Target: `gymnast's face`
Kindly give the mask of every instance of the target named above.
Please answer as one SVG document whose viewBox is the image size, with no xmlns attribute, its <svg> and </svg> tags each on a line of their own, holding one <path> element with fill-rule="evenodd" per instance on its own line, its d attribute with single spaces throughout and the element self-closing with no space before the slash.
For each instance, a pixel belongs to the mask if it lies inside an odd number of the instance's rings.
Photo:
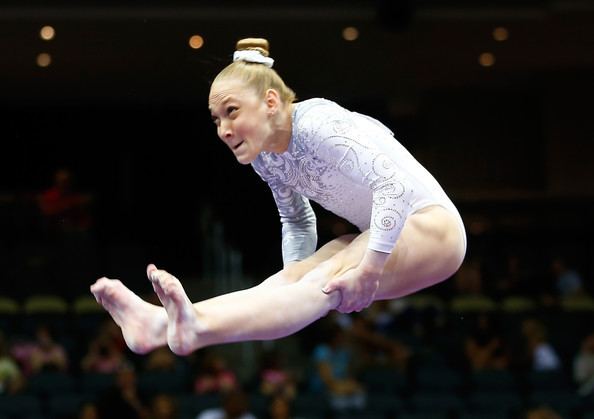
<svg viewBox="0 0 594 419">
<path fill-rule="evenodd" d="M 209 98 L 209 108 L 219 137 L 230 149 L 241 164 L 249 164 L 256 158 L 261 151 L 271 151 L 270 144 L 274 142 L 274 131 L 270 116 L 271 112 L 270 105 L 265 97 L 258 95 L 254 89 L 247 86 L 239 80 L 231 79 L 224 79 L 215 82 L 211 87 Z"/>
</svg>

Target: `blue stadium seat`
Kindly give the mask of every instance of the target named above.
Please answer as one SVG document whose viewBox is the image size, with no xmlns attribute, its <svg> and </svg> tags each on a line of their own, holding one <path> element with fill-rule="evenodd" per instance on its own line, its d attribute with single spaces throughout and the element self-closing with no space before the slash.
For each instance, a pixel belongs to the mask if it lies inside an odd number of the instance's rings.
<svg viewBox="0 0 594 419">
<path fill-rule="evenodd" d="M 40 399 L 32 395 L 20 394 L 22 395 L 0 395 L 0 415 L 4 415 L 10 418 L 26 418 L 36 416 L 41 417 L 42 412 Z"/>
<path fill-rule="evenodd" d="M 71 374 L 63 372 L 40 372 L 28 378 L 28 384 L 27 386 L 28 392 L 38 397 L 50 397 L 59 394 L 64 394 L 74 392 L 76 389 L 76 384 L 75 380 Z"/>
<path fill-rule="evenodd" d="M 54 419 L 61 419 L 76 418 L 84 403 L 96 401 L 97 397 L 88 394 L 72 393 L 67 393 L 63 394 L 55 395 L 49 398 L 47 404 L 51 418 Z"/>
</svg>

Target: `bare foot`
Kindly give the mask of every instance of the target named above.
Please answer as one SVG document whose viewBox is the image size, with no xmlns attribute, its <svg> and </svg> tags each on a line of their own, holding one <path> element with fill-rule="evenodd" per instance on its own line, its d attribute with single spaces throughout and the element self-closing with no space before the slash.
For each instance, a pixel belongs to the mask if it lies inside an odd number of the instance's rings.
<svg viewBox="0 0 594 419">
<path fill-rule="evenodd" d="M 167 344 L 167 314 L 163 308 L 149 303 L 143 300 L 124 285 L 120 280 L 103 278 L 97 280 L 90 288 L 96 299 L 110 314 L 121 330 L 127 345 L 134 353 L 144 354 Z"/>
<path fill-rule="evenodd" d="M 151 282 L 156 293 L 167 312 L 168 319 L 167 336 L 167 342 L 173 353 L 180 355 L 186 355 L 199 348 L 205 345 L 199 341 L 200 335 L 205 331 L 204 323 L 199 321 L 197 313 L 178 279 L 166 271 L 157 269 L 155 265 L 151 264 L 147 268 L 147 275 Z"/>
</svg>

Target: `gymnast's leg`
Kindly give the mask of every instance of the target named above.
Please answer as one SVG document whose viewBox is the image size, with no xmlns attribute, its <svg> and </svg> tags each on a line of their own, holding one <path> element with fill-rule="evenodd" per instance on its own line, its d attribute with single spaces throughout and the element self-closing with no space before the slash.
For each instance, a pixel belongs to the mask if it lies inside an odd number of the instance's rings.
<svg viewBox="0 0 594 419">
<path fill-rule="evenodd" d="M 151 265 L 146 270 L 156 292 L 168 313 L 169 322 L 167 331 L 169 347 L 178 354 L 186 354 L 201 347 L 217 344 L 250 340 L 274 339 L 290 335 L 322 317 L 340 304 L 340 294 L 336 292 L 327 295 L 320 291 L 328 280 L 357 266 L 366 251 L 368 236 L 367 232 L 356 237 L 333 243 L 331 247 L 340 250 L 326 253 L 329 257 L 314 256 L 295 267 L 304 270 L 299 280 L 291 282 L 291 278 L 282 278 L 283 272 L 279 273 L 283 286 L 269 286 L 274 277 L 257 287 L 192 304 L 187 297 L 180 283 L 174 276 Z M 436 206 L 411 215 L 406 223 L 399 240 L 386 265 L 375 299 L 397 298 L 430 286 L 451 276 L 458 268 L 462 262 L 465 250 L 463 234 L 455 218 L 444 209 Z"/>
<path fill-rule="evenodd" d="M 146 271 L 165 309 L 158 311 L 132 294 L 120 284 L 114 287 L 116 293 L 105 292 L 107 278 L 99 280 L 93 292 L 122 328 L 125 336 L 132 331 L 144 331 L 142 322 L 152 323 L 147 339 L 154 339 L 139 346 L 144 349 L 165 344 L 162 335 L 155 337 L 150 330 L 163 331 L 163 320 L 167 317 L 166 341 L 175 353 L 184 354 L 208 345 L 251 340 L 280 338 L 292 334 L 325 315 L 340 303 L 340 293 L 323 294 L 321 290 L 328 280 L 356 266 L 361 260 L 366 249 L 368 232 L 355 237 L 340 238 L 323 247 L 310 258 L 292 265 L 255 287 L 192 304 L 177 278 L 151 264 Z M 452 275 L 462 263 L 465 250 L 463 233 L 454 217 L 441 207 L 432 207 L 409 216 L 396 246 L 388 260 L 375 299 L 398 298 L 430 286 Z M 126 342 L 134 342 L 138 336 L 126 337 Z M 147 317 L 138 316 L 135 309 Z"/>
<path fill-rule="evenodd" d="M 120 327 L 128 347 L 135 353 L 147 353 L 158 347 L 168 345 L 168 320 L 167 313 L 163 307 L 151 304 L 143 300 L 124 285 L 120 280 L 104 278 L 99 279 L 91 287 L 91 291 L 99 303 L 103 305 Z M 255 291 L 257 295 L 267 288 L 277 288 L 294 283 L 308 272 L 347 246 L 354 236 L 350 235 L 335 239 L 322 247 L 308 259 L 293 264 L 267 279 L 255 287 L 222 295 L 210 300 L 195 304 L 197 313 L 204 309 L 212 311 L 214 317 L 222 314 L 224 318 L 235 319 L 229 313 L 233 314 L 233 307 L 245 306 L 245 302 L 254 298 L 250 295 Z M 170 310 L 175 311 L 175 307 L 170 306 L 174 300 L 187 310 L 177 313 L 173 322 L 169 336 L 177 351 L 188 351 L 194 345 L 198 347 L 204 346 L 205 342 L 197 343 L 198 337 L 190 338 L 189 344 L 180 332 L 181 325 L 187 330 L 204 331 L 206 323 L 201 320 L 205 316 L 197 316 L 193 310 L 189 310 L 189 300 L 178 281 L 173 285 L 165 285 L 168 274 L 163 277 L 163 286 L 157 285 L 153 286 L 159 297 L 169 305 Z M 289 307 L 285 307 L 281 312 L 289 311 L 293 304 L 293 294 Z M 156 268 L 150 267 L 146 270 L 149 275 Z M 173 292 L 176 296 L 170 301 L 168 296 Z M 322 297 L 327 300 L 333 300 L 338 297 Z M 240 339 L 239 335 L 229 341 Z M 316 309 L 319 314 L 324 310 Z M 225 308 L 221 311 L 218 307 Z"/>
<path fill-rule="evenodd" d="M 151 265 L 147 269 L 147 275 L 153 283 L 153 287 L 167 312 L 169 320 L 167 334 L 168 345 L 176 354 L 186 354 L 205 346 L 250 340 L 267 340 L 280 338 L 293 334 L 323 316 L 340 303 L 340 295 L 336 293 L 332 295 L 324 294 L 321 290 L 331 275 L 330 266 L 326 264 L 333 256 L 347 247 L 355 236 L 348 235 L 331 241 L 306 260 L 293 264 L 254 287 L 219 296 L 192 304 L 185 293 L 179 280 L 172 275 Z"/>
</svg>

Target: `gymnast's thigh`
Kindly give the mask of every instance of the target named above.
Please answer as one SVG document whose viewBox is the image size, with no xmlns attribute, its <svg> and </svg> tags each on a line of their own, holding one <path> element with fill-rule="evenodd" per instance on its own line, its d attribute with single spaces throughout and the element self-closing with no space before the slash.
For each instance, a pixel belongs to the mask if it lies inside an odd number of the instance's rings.
<svg viewBox="0 0 594 419">
<path fill-rule="evenodd" d="M 346 234 L 330 241 L 318 249 L 314 254 L 303 260 L 291 263 L 284 267 L 282 270 L 265 280 L 261 285 L 283 285 L 296 282 L 302 278 L 311 271 L 330 261 L 333 257 L 350 245 L 358 235 L 356 234 Z"/>
</svg>

